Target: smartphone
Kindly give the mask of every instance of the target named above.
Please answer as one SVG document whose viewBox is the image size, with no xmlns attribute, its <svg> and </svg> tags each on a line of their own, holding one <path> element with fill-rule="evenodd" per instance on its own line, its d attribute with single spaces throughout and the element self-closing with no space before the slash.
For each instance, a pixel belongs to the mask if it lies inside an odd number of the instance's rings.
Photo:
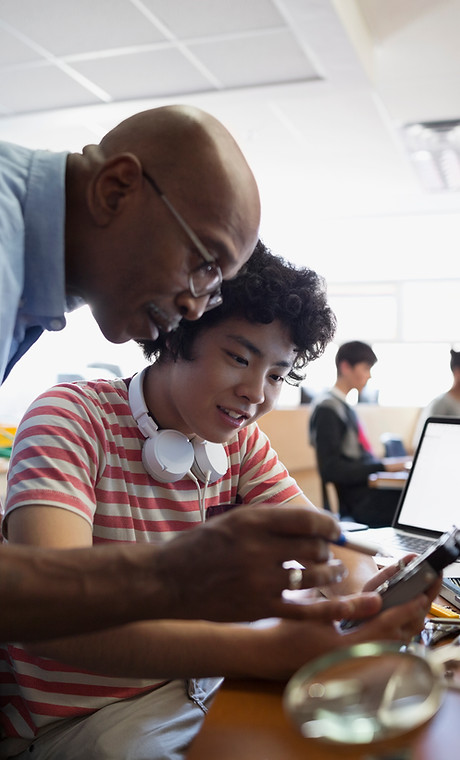
<svg viewBox="0 0 460 760">
<path fill-rule="evenodd" d="M 405 567 L 383 583 L 376 590 L 382 597 L 382 611 L 391 607 L 408 601 L 426 590 L 441 573 L 443 568 L 457 560 L 460 556 L 460 530 L 454 527 L 443 535 L 423 553 L 408 563 Z M 349 629 L 363 621 L 355 620 L 348 620 L 341 623 L 341 629 Z"/>
</svg>

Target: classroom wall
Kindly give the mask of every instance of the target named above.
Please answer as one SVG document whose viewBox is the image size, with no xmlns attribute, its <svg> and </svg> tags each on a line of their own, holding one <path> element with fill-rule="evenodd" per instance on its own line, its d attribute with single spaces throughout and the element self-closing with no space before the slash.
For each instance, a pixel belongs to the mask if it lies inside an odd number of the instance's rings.
<svg viewBox="0 0 460 760">
<path fill-rule="evenodd" d="M 273 410 L 259 420 L 259 426 L 268 436 L 280 459 L 290 472 L 310 500 L 318 506 L 322 506 L 321 483 L 317 470 L 315 453 L 308 440 L 308 428 L 310 413 L 310 405 L 303 405 L 295 408 Z M 420 407 L 386 407 L 368 404 L 358 404 L 356 410 L 365 428 L 377 456 L 383 456 L 383 446 L 380 440 L 381 434 L 390 432 L 401 437 L 407 451 L 411 453 L 412 439 L 420 412 Z"/>
</svg>

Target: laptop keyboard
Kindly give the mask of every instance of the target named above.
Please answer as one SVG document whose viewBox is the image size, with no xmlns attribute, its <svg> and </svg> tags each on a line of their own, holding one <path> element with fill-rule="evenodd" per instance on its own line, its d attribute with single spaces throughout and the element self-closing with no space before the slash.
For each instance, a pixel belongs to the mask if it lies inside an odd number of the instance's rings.
<svg viewBox="0 0 460 760">
<path fill-rule="evenodd" d="M 392 538 L 390 542 L 395 548 L 402 550 L 406 550 L 410 552 L 414 552 L 420 554 L 424 552 L 429 546 L 433 544 L 433 540 L 425 538 L 414 536 L 399 534 L 395 534 Z"/>
</svg>

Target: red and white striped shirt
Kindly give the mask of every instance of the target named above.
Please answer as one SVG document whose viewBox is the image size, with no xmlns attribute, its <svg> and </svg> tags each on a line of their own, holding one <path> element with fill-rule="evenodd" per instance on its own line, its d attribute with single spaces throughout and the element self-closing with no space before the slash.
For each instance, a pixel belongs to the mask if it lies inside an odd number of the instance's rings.
<svg viewBox="0 0 460 760">
<path fill-rule="evenodd" d="M 130 412 L 127 381 L 98 381 L 58 385 L 40 396 L 29 409 L 17 431 L 11 460 L 4 530 L 11 511 L 26 505 L 59 507 L 80 515 L 92 525 L 94 543 L 121 542 L 162 542 L 202 522 L 197 485 L 188 475 L 176 483 L 159 483 L 147 473 L 142 462 L 143 436 Z M 2 736 L 32 738 L 39 728 L 57 720 L 89 714 L 114 701 L 134 696 L 159 685 L 163 682 L 105 677 L 78 670 L 50 659 L 31 656 L 18 644 L 0 646 L 1 717 Z M 207 486 L 204 496 L 205 510 L 221 505 L 244 503 L 286 503 L 300 493 L 300 489 L 279 461 L 266 436 L 255 423 L 236 433 L 225 446 L 228 460 L 228 472 L 217 482 Z"/>
</svg>

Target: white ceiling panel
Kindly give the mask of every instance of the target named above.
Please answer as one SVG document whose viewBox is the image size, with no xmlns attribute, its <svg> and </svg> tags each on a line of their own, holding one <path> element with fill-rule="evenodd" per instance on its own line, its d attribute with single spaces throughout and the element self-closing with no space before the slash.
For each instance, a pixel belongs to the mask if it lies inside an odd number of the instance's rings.
<svg viewBox="0 0 460 760">
<path fill-rule="evenodd" d="M 13 34 L 10 29 L 2 26 L 0 21 L 0 64 L 3 68 L 10 65 L 22 64 L 31 60 L 31 58 L 37 58 L 31 50 L 30 46 Z M 0 86 L 0 90 L 3 89 L 3 81 Z"/>
<path fill-rule="evenodd" d="M 55 56 L 63 56 L 142 44 L 163 40 L 164 36 L 146 16 L 128 0 L 3 0 L 0 4 L 0 19 L 9 24 L 34 43 Z"/>
<path fill-rule="evenodd" d="M 143 0 L 143 4 L 153 12 L 171 31 L 175 35 L 181 38 L 203 37 L 240 32 L 251 31 L 284 25 L 283 20 L 272 0 L 198 0 L 198 2 L 179 0 Z"/>
<path fill-rule="evenodd" d="M 189 45 L 189 49 L 207 66 L 222 83 L 224 87 L 236 87 L 314 79 L 318 78 L 317 73 L 291 32 L 286 30 L 264 32 L 257 35 L 239 36 L 235 38 L 214 40 Z"/>
<path fill-rule="evenodd" d="M 100 99 L 93 94 L 86 88 L 58 68 L 50 65 L 43 65 L 26 70 L 28 76 L 24 77 L 24 71 L 19 69 L 11 69 L 3 80 L 0 89 L 0 112 L 8 113 L 23 112 L 29 111 L 34 112 L 39 110 L 72 107 L 76 105 L 87 105 L 93 103 L 99 103 Z"/>
<path fill-rule="evenodd" d="M 177 48 L 166 47 L 147 52 L 137 52 L 127 55 L 106 56 L 73 64 L 76 70 L 105 90 L 116 100 L 127 100 L 135 98 L 185 94 L 209 89 L 213 86 L 208 78 Z"/>
</svg>

